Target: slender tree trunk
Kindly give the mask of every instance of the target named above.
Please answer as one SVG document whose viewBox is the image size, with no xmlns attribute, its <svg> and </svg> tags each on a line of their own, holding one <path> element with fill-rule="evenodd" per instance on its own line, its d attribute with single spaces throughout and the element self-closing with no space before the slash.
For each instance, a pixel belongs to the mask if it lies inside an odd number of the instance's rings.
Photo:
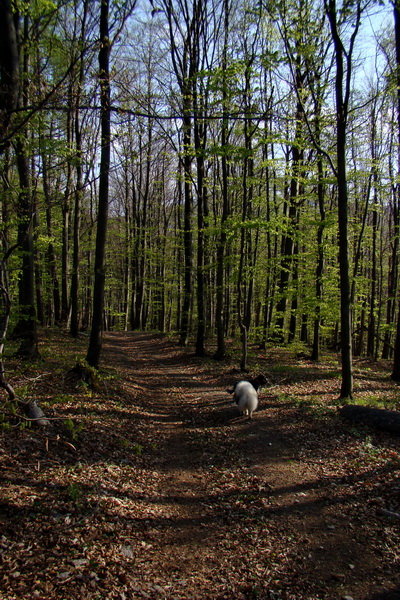
<svg viewBox="0 0 400 600">
<path fill-rule="evenodd" d="M 389 326 L 394 322 L 397 308 L 396 297 L 396 293 L 398 286 L 398 265 L 399 259 L 398 255 L 400 224 L 400 199 L 398 196 L 397 184 L 392 183 L 392 199 L 390 213 L 391 224 L 389 222 L 389 230 L 391 233 L 391 249 L 389 261 L 388 284 L 388 297 L 386 307 L 386 325 Z M 387 359 L 391 356 L 392 350 L 391 344 L 392 336 L 392 332 L 385 330 L 382 353 L 382 358 Z M 395 177 L 391 176 L 392 182 Z"/>
<path fill-rule="evenodd" d="M 248 349 L 247 345 L 248 339 L 248 329 L 246 303 L 246 284 L 245 271 L 247 251 L 246 245 L 247 235 L 245 224 L 248 208 L 248 190 L 247 186 L 248 176 L 248 160 L 245 158 L 243 167 L 242 202 L 242 224 L 240 237 L 238 277 L 237 284 L 237 305 L 238 323 L 241 334 L 242 354 L 241 353 L 240 370 L 244 373 L 247 369 L 247 363 Z M 245 134 L 245 143 L 248 144 L 249 140 Z M 248 125 L 246 120 L 245 125 L 246 130 Z"/>
<path fill-rule="evenodd" d="M 377 283 L 377 246 L 378 224 L 378 206 L 377 208 L 378 196 L 377 188 L 378 182 L 378 174 L 375 165 L 374 167 L 374 204 L 372 214 L 372 259 L 370 279 L 371 283 L 368 330 L 367 347 L 367 352 L 368 356 L 373 357 L 375 356 L 375 348 L 377 344 L 376 339 L 376 325 Z"/>
<path fill-rule="evenodd" d="M 221 147 L 222 155 L 221 160 L 222 182 L 222 210 L 216 259 L 217 263 L 216 282 L 216 319 L 217 347 L 214 358 L 221 361 L 226 355 L 225 337 L 224 300 L 225 291 L 224 288 L 224 280 L 225 268 L 224 263 L 226 240 L 226 234 L 225 227 L 229 212 L 228 193 L 228 176 L 227 153 L 228 133 L 227 84 L 227 57 L 229 26 L 229 0 L 224 0 L 224 42 L 222 62 L 222 107 L 223 115 L 221 129 Z"/>
<path fill-rule="evenodd" d="M 17 354 L 23 358 L 36 358 L 38 354 L 35 300 L 34 268 L 33 225 L 33 217 L 30 176 L 28 161 L 26 154 L 25 141 L 19 137 L 15 144 L 20 187 L 18 202 L 18 245 L 22 255 L 21 274 L 19 281 L 19 307 L 20 317 L 13 334 L 20 340 L 20 346 Z"/>
<path fill-rule="evenodd" d="M 242 352 L 240 366 L 241 371 L 247 371 L 248 343 L 248 335 L 251 324 L 252 307 L 254 284 L 254 270 L 257 251 L 257 240 L 255 243 L 253 252 L 253 243 L 252 232 L 246 226 L 246 221 L 253 217 L 254 174 L 253 139 L 254 129 L 251 118 L 251 71 L 254 58 L 254 51 L 248 55 L 245 74 L 244 102 L 246 118 L 244 124 L 244 137 L 245 157 L 243 163 L 242 192 L 242 220 L 237 288 L 237 304 L 238 324 L 241 332 Z"/>
<path fill-rule="evenodd" d="M 79 332 L 79 286 L 80 280 L 79 276 L 80 262 L 81 209 L 83 193 L 83 162 L 82 139 L 82 125 L 80 115 L 80 103 L 84 81 L 84 60 L 81 56 L 79 63 L 79 70 L 76 91 L 74 101 L 75 106 L 74 117 L 75 143 L 76 155 L 76 181 L 73 232 L 73 249 L 70 300 L 71 304 L 70 332 L 73 337 L 77 337 Z M 85 42 L 86 30 L 86 23 L 88 7 L 88 1 L 84 0 L 83 5 L 83 12 L 81 25 L 80 44 L 83 48 Z"/>
<path fill-rule="evenodd" d="M 63 323 L 67 323 L 69 315 L 69 282 L 70 242 L 70 223 L 71 201 L 72 173 L 72 162 L 68 159 L 66 169 L 67 169 L 65 186 L 62 205 L 62 240 L 61 263 L 61 319 Z M 70 85 L 67 115 L 67 146 L 69 151 L 71 150 L 73 137 L 73 108 L 72 110 L 73 98 L 72 85 Z"/>
<path fill-rule="evenodd" d="M 110 139 L 110 90 L 109 67 L 110 46 L 109 33 L 109 0 L 101 0 L 100 29 L 99 74 L 101 93 L 101 154 L 99 188 L 98 213 L 96 241 L 95 266 L 94 265 L 95 276 L 93 292 L 93 308 L 91 332 L 89 345 L 86 358 L 89 365 L 98 369 L 102 345 L 103 318 L 105 283 L 105 261 L 106 239 L 108 219 L 109 185 L 110 157 L 111 144 Z"/>
<path fill-rule="evenodd" d="M 205 159 L 204 159 L 206 140 L 206 126 L 205 122 L 202 118 L 204 111 L 203 103 L 199 101 L 197 90 L 195 90 L 194 97 L 195 118 L 194 123 L 194 136 L 197 171 L 197 223 L 198 227 L 197 234 L 197 331 L 195 355 L 201 357 L 205 356 L 205 332 L 206 316 L 205 311 L 206 281 L 204 269 L 205 265 L 205 219 L 207 211 L 207 190 L 205 184 Z M 193 85 L 197 86 L 196 80 Z"/>
<path fill-rule="evenodd" d="M 124 298 L 124 306 L 123 311 L 125 316 L 124 319 L 124 331 L 128 330 L 131 299 L 131 266 L 132 244 L 132 232 L 131 215 L 129 205 L 129 201 L 130 189 L 127 170 L 125 170 L 125 199 L 124 197 L 125 209 L 124 238 L 126 251 L 124 259 L 124 281 L 125 285 Z"/>
<path fill-rule="evenodd" d="M 317 253 L 318 251 L 316 270 L 316 286 L 315 290 L 316 296 L 316 303 L 313 333 L 313 342 L 311 360 L 318 361 L 320 352 L 320 338 L 321 316 L 321 308 L 323 289 L 322 279 L 324 270 L 324 247 L 323 243 L 325 223 L 325 212 L 323 174 L 323 163 L 322 156 L 319 152 L 317 160 L 318 178 L 317 190 L 319 211 L 320 219 L 317 232 Z M 319 135 L 316 142 L 319 144 Z"/>
<path fill-rule="evenodd" d="M 146 308 L 145 304 L 146 288 L 146 282 L 148 237 L 147 226 L 150 191 L 151 162 L 152 144 L 152 123 L 149 119 L 147 130 L 147 142 L 143 143 L 140 137 L 140 155 L 146 153 L 145 158 L 141 159 L 137 187 L 137 196 L 134 201 L 136 206 L 136 224 L 135 239 L 136 253 L 135 285 L 134 306 L 133 329 L 144 329 L 146 320 Z"/>
<path fill-rule="evenodd" d="M 399 142 L 398 151 L 398 173 L 400 170 L 400 0 L 395 0 L 394 5 L 394 18 L 395 34 L 396 56 L 396 65 L 397 69 L 396 71 L 397 93 L 397 115 L 398 137 Z M 395 345 L 393 368 L 391 376 L 393 380 L 400 381 L 400 302 L 399 304 Z M 397 181 L 396 188 L 396 194 L 397 198 L 400 198 L 400 183 Z"/>
<path fill-rule="evenodd" d="M 386 314 L 385 320 L 386 324 L 382 352 L 382 358 L 387 359 L 392 355 L 392 349 L 391 345 L 392 333 L 389 328 L 391 324 L 395 322 L 395 315 L 397 308 L 396 297 L 396 293 L 398 285 L 398 269 L 399 257 L 398 253 L 399 243 L 400 221 L 400 199 L 394 171 L 395 139 L 398 139 L 400 127 L 394 125 L 392 120 L 388 157 L 388 168 L 391 185 L 391 193 L 388 214 L 389 245 L 390 249 L 390 254 L 388 262 L 387 289 Z M 394 130 L 397 129 L 397 134 Z"/>
<path fill-rule="evenodd" d="M 291 147 L 292 163 L 292 170 L 291 174 L 290 187 L 288 221 L 288 230 L 285 234 L 283 249 L 283 253 L 279 283 L 279 293 L 280 299 L 276 307 L 277 315 L 277 320 L 276 324 L 278 339 L 282 344 L 286 338 L 284 329 L 288 296 L 288 285 L 293 265 L 295 245 L 295 240 L 297 236 L 298 222 L 298 199 L 300 191 L 300 175 L 304 157 L 304 150 L 302 149 L 303 127 L 304 116 L 302 104 L 298 100 L 296 108 L 296 126 L 294 142 Z M 296 89 L 300 92 L 304 84 L 304 77 L 298 64 L 296 71 L 295 80 Z"/>
<path fill-rule="evenodd" d="M 193 260 L 192 210 L 192 186 L 191 182 L 192 160 L 192 152 L 190 148 L 191 142 L 191 120 L 190 113 L 191 109 L 190 94 L 189 90 L 185 93 L 189 96 L 189 101 L 184 99 L 184 114 L 183 123 L 184 133 L 183 137 L 184 165 L 184 228 L 183 232 L 184 250 L 184 283 L 180 338 L 180 345 L 187 346 L 189 334 L 190 312 L 193 286 L 192 282 Z"/>
<path fill-rule="evenodd" d="M 20 188 L 18 203 L 18 238 L 17 243 L 22 255 L 21 275 L 19 281 L 19 304 L 20 318 L 13 332 L 20 339 L 20 346 L 17 353 L 23 358 L 35 358 L 39 355 L 38 348 L 35 300 L 34 271 L 33 222 L 33 204 L 29 163 L 26 146 L 29 138 L 28 132 L 24 130 L 23 134 L 18 135 L 15 144 L 15 149 Z M 23 65 L 23 83 L 21 99 L 22 108 L 28 106 L 29 71 L 29 58 L 28 51 L 25 47 Z M 28 39 L 29 24 L 26 16 L 24 22 L 24 39 Z"/>
<path fill-rule="evenodd" d="M 348 204 L 346 163 L 345 152 L 345 140 L 346 136 L 345 125 L 341 115 L 339 115 L 337 137 L 337 143 L 338 157 L 337 156 L 338 185 L 339 240 L 340 289 L 341 323 L 341 343 L 342 365 L 342 377 L 341 398 L 352 398 L 353 392 L 353 382 L 351 333 L 352 329 L 351 322 L 351 302 L 349 268 L 348 227 Z"/>
<path fill-rule="evenodd" d="M 265 301 L 262 340 L 260 345 L 260 349 L 265 349 L 267 345 L 267 340 L 272 318 L 272 302 L 271 298 L 273 295 L 272 291 L 275 284 L 275 270 L 272 264 L 273 249 L 272 236 L 269 228 L 267 231 L 267 258 L 268 264 L 266 285 L 264 295 Z M 275 175 L 274 169 L 271 170 L 267 163 L 266 168 L 265 182 L 266 186 L 266 219 L 269 223 L 271 219 L 271 202 L 276 200 L 276 184 L 273 185 L 272 190 L 273 194 L 271 199 L 271 180 Z M 271 129 L 271 119 L 272 113 L 271 109 L 273 100 L 273 91 L 268 102 L 268 110 L 265 122 L 265 138 L 267 141 L 269 132 Z M 265 142 L 264 149 L 265 162 L 269 157 L 269 144 Z M 271 160 L 274 161 L 274 146 L 272 142 L 270 148 Z"/>
<path fill-rule="evenodd" d="M 183 237 L 184 257 L 184 286 L 180 320 L 180 336 L 179 343 L 183 346 L 187 345 L 189 336 L 193 286 L 193 249 L 192 218 L 193 201 L 192 196 L 192 165 L 193 161 L 192 138 L 192 114 L 193 110 L 192 83 L 197 74 L 198 62 L 198 45 L 201 23 L 201 13 L 204 8 L 203 0 L 195 0 L 190 5 L 186 0 L 182 2 L 181 8 L 183 8 L 181 16 L 177 17 L 171 0 L 162 0 L 168 20 L 171 46 L 171 57 L 182 100 L 183 163 L 184 195 Z M 176 25 L 183 16 L 183 23 L 177 27 Z M 181 45 L 177 44 L 176 35 L 180 38 Z"/>
<path fill-rule="evenodd" d="M 47 323 L 46 320 L 43 293 L 43 272 L 38 249 L 39 229 L 40 225 L 38 207 L 36 189 L 32 189 L 32 213 L 33 231 L 32 229 L 33 238 L 32 242 L 33 248 L 34 281 L 35 295 L 35 307 L 37 323 L 44 327 Z M 35 167 L 33 159 L 31 162 L 31 173 L 35 173 Z M 51 314 L 49 311 L 48 316 L 51 320 Z"/>
<path fill-rule="evenodd" d="M 53 220 L 51 196 L 48 168 L 48 158 L 43 154 L 42 158 L 43 168 L 43 189 L 46 206 L 46 228 L 49 241 L 47 248 L 47 253 L 48 271 L 52 293 L 52 300 L 54 319 L 54 323 L 59 324 L 61 317 L 61 307 L 60 288 L 57 270 L 57 266 L 56 255 L 53 240 Z"/>
<path fill-rule="evenodd" d="M 75 137 L 77 161 L 76 170 L 76 178 L 75 201 L 74 211 L 73 234 L 73 249 L 70 297 L 71 305 L 70 333 L 73 337 L 77 337 L 79 332 L 79 304 L 78 300 L 79 286 L 80 250 L 80 234 L 81 212 L 81 207 L 83 191 L 82 164 L 82 142 L 81 129 L 79 121 L 79 109 L 77 109 L 75 116 Z"/>
<path fill-rule="evenodd" d="M 335 51 L 336 73 L 335 84 L 336 106 L 336 134 L 337 168 L 336 176 L 338 191 L 339 252 L 340 286 L 341 330 L 342 384 L 340 395 L 341 399 L 352 398 L 353 392 L 352 344 L 351 335 L 352 329 L 351 316 L 351 293 L 349 255 L 348 224 L 348 197 L 346 159 L 346 143 L 348 108 L 351 80 L 351 68 L 352 52 L 360 21 L 361 6 L 357 3 L 357 19 L 351 38 L 349 51 L 345 52 L 339 33 L 336 6 L 336 0 L 328 0 L 325 5 L 331 28 Z M 344 58 L 346 58 L 346 74 L 344 70 Z"/>
<path fill-rule="evenodd" d="M 293 261 L 292 278 L 291 287 L 293 291 L 293 295 L 291 304 L 289 324 L 288 331 L 288 341 L 289 343 L 294 341 L 296 336 L 297 326 L 298 297 L 299 291 L 298 263 L 299 255 L 299 251 L 298 242 L 296 241 L 293 248 Z"/>
</svg>

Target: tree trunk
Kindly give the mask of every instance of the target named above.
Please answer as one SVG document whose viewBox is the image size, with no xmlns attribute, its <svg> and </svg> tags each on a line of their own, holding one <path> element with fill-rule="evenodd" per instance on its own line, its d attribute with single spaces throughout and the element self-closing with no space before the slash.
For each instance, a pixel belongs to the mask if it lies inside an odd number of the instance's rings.
<svg viewBox="0 0 400 600">
<path fill-rule="evenodd" d="M 317 190 L 320 219 L 317 232 L 317 248 L 316 283 L 315 291 L 316 295 L 316 303 L 313 333 L 313 340 L 311 360 L 319 361 L 320 344 L 321 309 L 323 291 L 322 280 L 324 269 L 324 248 L 323 244 L 325 223 L 325 212 L 323 174 L 323 163 L 321 153 L 318 153 L 317 163 L 318 173 L 318 179 Z M 316 141 L 319 145 L 319 134 Z"/>
<path fill-rule="evenodd" d="M 56 255 L 53 240 L 53 223 L 52 206 L 49 177 L 48 172 L 48 158 L 44 153 L 42 158 L 43 166 L 43 189 L 46 206 L 46 228 L 49 241 L 47 248 L 48 273 L 52 292 L 52 310 L 54 317 L 54 321 L 57 325 L 61 319 L 61 308 L 60 287 L 57 272 L 57 266 Z"/>
<path fill-rule="evenodd" d="M 191 187 L 192 153 L 190 148 L 191 142 L 191 119 L 190 115 L 191 107 L 191 102 L 186 99 L 184 102 L 183 135 L 184 169 L 184 228 L 183 232 L 184 250 L 184 285 L 182 309 L 180 337 L 180 345 L 186 346 L 188 342 L 190 315 L 190 310 L 192 298 L 193 243 L 192 234 L 192 192 Z"/>
<path fill-rule="evenodd" d="M 101 154 L 99 188 L 98 213 L 94 272 L 95 278 L 93 292 L 93 309 L 90 339 L 86 360 L 90 366 L 98 369 L 102 345 L 103 318 L 105 283 L 105 255 L 108 218 L 109 185 L 110 155 L 111 146 L 110 141 L 110 90 L 109 67 L 110 46 L 109 33 L 109 0 L 101 0 L 100 27 L 100 39 L 101 47 L 99 53 L 99 74 L 101 93 Z"/>
<path fill-rule="evenodd" d="M 229 209 L 228 198 L 228 177 L 227 154 L 228 132 L 227 85 L 227 58 L 229 23 L 229 5 L 228 0 L 224 0 L 224 41 L 222 63 L 222 109 L 223 115 L 221 127 L 221 162 L 222 180 L 221 184 L 222 188 L 222 212 L 221 216 L 219 238 L 217 243 L 216 260 L 217 264 L 216 281 L 216 320 L 217 348 L 213 358 L 221 361 L 226 355 L 225 337 L 224 308 L 224 280 L 225 268 L 224 263 L 226 240 L 226 235 L 225 226 L 228 216 Z"/>
<path fill-rule="evenodd" d="M 17 31 L 18 25 L 17 15 L 15 11 L 15 6 L 13 0 L 1 0 L 0 3 L 0 153 L 2 153 L 7 146 L 7 135 L 8 129 L 13 112 L 17 106 L 18 100 L 19 64 L 18 33 Z"/>
<path fill-rule="evenodd" d="M 237 289 L 237 306 L 238 322 L 241 333 L 242 351 L 240 366 L 241 371 L 247 371 L 247 364 L 248 350 L 247 346 L 249 330 L 251 325 L 252 307 L 254 284 L 254 270 L 257 253 L 257 238 L 253 248 L 252 230 L 246 227 L 246 221 L 253 218 L 254 174 L 253 137 L 255 129 L 252 123 L 251 100 L 251 71 L 255 53 L 251 52 L 246 56 L 245 83 L 243 96 L 246 118 L 244 124 L 244 139 L 245 157 L 243 163 L 242 192 L 242 220 Z"/>
<path fill-rule="evenodd" d="M 266 350 L 268 335 L 272 319 L 273 291 L 275 284 L 275 277 L 276 271 L 273 266 L 272 256 L 274 255 L 273 248 L 271 231 L 267 229 L 267 259 L 269 267 L 267 271 L 267 276 L 264 295 L 264 315 L 262 333 L 262 339 L 260 345 L 260 349 Z M 273 197 L 271 198 L 271 180 L 275 175 L 274 168 L 272 171 L 272 178 L 270 166 L 267 163 L 266 168 L 265 182 L 266 188 L 266 221 L 270 222 L 271 218 L 271 199 L 275 203 L 276 199 L 276 184 L 273 185 Z M 266 118 L 264 127 L 265 131 L 265 139 L 268 140 L 270 130 L 272 125 L 271 121 L 272 113 L 271 109 L 273 101 L 273 91 L 268 101 Z M 269 157 L 269 143 L 266 141 L 263 151 L 265 162 Z M 274 163 L 274 146 L 271 142 L 271 159 Z"/>
<path fill-rule="evenodd" d="M 297 236 L 298 224 L 298 206 L 300 190 L 300 175 L 304 158 L 304 151 L 302 147 L 303 141 L 303 123 L 304 119 L 302 103 L 297 100 L 296 111 L 296 124 L 295 137 L 291 147 L 292 165 L 289 198 L 288 229 L 285 235 L 283 246 L 283 253 L 279 283 L 279 295 L 280 299 L 276 307 L 277 317 L 276 327 L 279 342 L 284 343 L 286 338 L 284 329 L 286 312 L 288 297 L 288 285 L 292 269 L 296 245 L 295 240 Z M 301 71 L 299 65 L 297 65 L 294 84 L 299 93 L 302 89 L 304 84 L 304 75 Z"/>
<path fill-rule="evenodd" d="M 30 172 L 26 146 L 29 136 L 26 130 L 18 136 L 14 145 L 15 149 L 20 188 L 17 211 L 18 215 L 18 235 L 17 242 L 22 256 L 21 263 L 21 274 L 18 287 L 19 295 L 19 309 L 20 315 L 19 320 L 14 330 L 14 335 L 21 341 L 17 354 L 23 358 L 35 359 L 39 356 L 38 347 L 35 302 L 34 269 L 33 224 L 33 207 Z M 22 107 L 26 107 L 28 103 L 29 71 L 29 61 L 28 50 L 25 49 L 23 64 L 23 85 L 20 99 Z M 24 39 L 28 39 L 29 24 L 26 16 L 24 22 Z"/>
<path fill-rule="evenodd" d="M 197 332 L 195 354 L 200 357 L 205 356 L 206 352 L 205 348 L 206 322 L 205 304 L 206 296 L 206 279 L 204 270 L 205 264 L 205 219 L 207 215 L 207 189 L 205 183 L 205 162 L 204 158 L 207 134 L 206 131 L 206 124 L 203 118 L 205 112 L 203 101 L 199 100 L 197 89 L 194 89 L 194 108 L 195 112 L 194 127 L 194 140 L 196 157 L 197 173 L 197 279 Z M 202 89 L 200 94 L 205 94 Z M 197 86 L 196 80 L 193 85 Z"/>
<path fill-rule="evenodd" d="M 395 40 L 396 48 L 396 64 L 397 68 L 396 72 L 397 84 L 397 115 L 398 139 L 400 144 L 400 0 L 395 0 L 394 7 Z M 395 346 L 393 368 L 391 376 L 393 380 L 400 381 L 400 302 L 399 305 Z M 396 187 L 396 195 L 398 199 L 400 196 L 400 182 L 397 182 Z M 398 148 L 398 166 L 400 170 L 400 145 Z"/>
<path fill-rule="evenodd" d="M 62 205 L 62 240 L 61 263 L 61 319 L 63 323 L 67 323 L 69 315 L 69 277 L 70 247 L 70 223 L 71 201 L 72 173 L 72 161 L 68 159 L 66 167 L 66 179 Z M 68 105 L 66 117 L 67 137 L 67 147 L 71 148 L 73 136 L 73 93 L 72 84 L 70 84 L 68 92 Z"/>
<path fill-rule="evenodd" d="M 73 232 L 73 249 L 70 300 L 71 304 L 70 332 L 73 337 L 77 337 L 79 332 L 79 286 L 80 254 L 81 216 L 83 192 L 83 162 L 82 139 L 82 127 L 80 115 L 80 108 L 81 94 L 84 82 L 84 60 L 82 55 L 79 61 L 79 71 L 77 84 L 74 99 L 75 110 L 74 111 L 74 120 L 76 159 L 76 177 L 75 198 Z M 86 23 L 88 8 L 88 1 L 85 0 L 83 4 L 83 12 L 82 16 L 80 37 L 79 41 L 81 47 L 84 47 L 86 34 Z"/>
<path fill-rule="evenodd" d="M 81 205 L 83 192 L 82 169 L 82 142 L 81 129 L 79 121 L 79 109 L 77 108 L 75 115 L 75 130 L 76 158 L 77 162 L 76 167 L 76 178 L 75 201 L 74 211 L 73 234 L 73 249 L 70 296 L 71 306 L 70 333 L 73 337 L 77 337 L 79 332 L 79 308 L 78 304 L 79 282 L 80 254 L 80 234 L 81 212 Z"/>
<path fill-rule="evenodd" d="M 336 74 L 335 83 L 336 109 L 336 140 L 337 160 L 336 175 L 338 191 L 339 254 L 340 286 L 341 330 L 342 384 L 340 395 L 341 399 L 353 397 L 353 378 L 351 333 L 352 329 L 351 318 L 351 297 L 348 228 L 348 197 L 346 159 L 346 144 L 347 124 L 352 68 L 352 53 L 361 18 L 361 8 L 358 2 L 356 6 L 356 19 L 349 44 L 349 49 L 345 52 L 343 44 L 339 34 L 336 4 L 336 0 L 326 0 L 325 5 L 327 14 L 330 24 L 335 51 Z M 346 73 L 344 69 L 344 57 L 346 61 Z"/>
<path fill-rule="evenodd" d="M 20 357 L 33 359 L 38 357 L 37 335 L 35 301 L 34 272 L 33 223 L 33 217 L 29 169 L 24 140 L 19 137 L 15 144 L 20 190 L 18 201 L 18 245 L 22 255 L 21 264 L 21 275 L 19 281 L 19 307 L 20 317 L 13 334 L 21 341 L 17 353 Z"/>
</svg>

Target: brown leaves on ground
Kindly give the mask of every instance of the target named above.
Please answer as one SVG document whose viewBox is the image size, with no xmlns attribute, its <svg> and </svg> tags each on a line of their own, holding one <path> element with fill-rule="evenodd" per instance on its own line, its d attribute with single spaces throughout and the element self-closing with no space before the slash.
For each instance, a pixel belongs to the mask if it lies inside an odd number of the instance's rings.
<svg viewBox="0 0 400 600">
<path fill-rule="evenodd" d="M 28 368 L 16 364 L 12 383 L 40 402 L 53 425 L 49 432 L 15 426 L 0 433 L 1 482 L 0 599 L 9 600 L 30 598 L 39 600 L 134 599 L 235 599 L 308 600 L 352 598 L 356 600 L 400 599 L 399 574 L 400 451 L 398 438 L 344 423 L 337 414 L 338 362 L 316 364 L 291 357 L 289 351 L 275 350 L 254 358 L 258 369 L 269 375 L 273 385 L 260 392 L 260 406 L 250 422 L 239 415 L 225 389 L 235 381 L 231 364 L 198 359 L 166 338 L 150 334 L 116 333 L 106 335 L 99 391 L 84 386 L 67 370 L 84 350 L 84 343 L 57 336 L 43 340 L 44 362 Z M 382 365 L 358 363 L 356 379 L 357 397 L 395 403 L 399 392 Z"/>
</svg>

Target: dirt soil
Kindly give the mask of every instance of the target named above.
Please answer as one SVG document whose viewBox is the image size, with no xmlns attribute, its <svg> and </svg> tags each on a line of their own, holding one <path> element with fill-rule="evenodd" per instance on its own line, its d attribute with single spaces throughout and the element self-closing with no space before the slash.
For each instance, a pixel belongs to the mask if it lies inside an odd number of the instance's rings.
<svg viewBox="0 0 400 600">
<path fill-rule="evenodd" d="M 260 392 L 260 404 L 251 421 L 240 415 L 225 389 L 238 379 L 233 363 L 199 359 L 164 336 L 134 333 L 111 333 L 106 335 L 103 356 L 105 372 L 95 391 L 80 385 L 73 376 L 46 370 L 46 364 L 22 374 L 49 417 L 54 418 L 49 432 L 18 427 L 3 430 L 0 439 L 0 600 L 188 599 L 355 600 L 400 600 L 400 438 L 347 424 L 338 415 L 336 401 L 339 388 L 337 365 L 316 364 L 272 350 L 259 355 L 257 364 L 272 382 Z M 383 368 L 360 363 L 355 376 L 358 395 L 397 398 L 398 391 Z"/>
</svg>

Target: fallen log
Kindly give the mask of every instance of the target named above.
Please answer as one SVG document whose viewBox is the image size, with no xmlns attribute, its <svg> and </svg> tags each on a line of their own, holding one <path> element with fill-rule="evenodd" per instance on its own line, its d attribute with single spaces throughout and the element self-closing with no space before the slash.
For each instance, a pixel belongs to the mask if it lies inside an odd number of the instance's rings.
<svg viewBox="0 0 400 600">
<path fill-rule="evenodd" d="M 345 405 L 340 410 L 340 415 L 345 419 L 355 424 L 359 424 L 366 425 L 375 429 L 388 432 L 396 435 L 400 435 L 400 412 L 389 410 L 356 405 Z"/>
</svg>

